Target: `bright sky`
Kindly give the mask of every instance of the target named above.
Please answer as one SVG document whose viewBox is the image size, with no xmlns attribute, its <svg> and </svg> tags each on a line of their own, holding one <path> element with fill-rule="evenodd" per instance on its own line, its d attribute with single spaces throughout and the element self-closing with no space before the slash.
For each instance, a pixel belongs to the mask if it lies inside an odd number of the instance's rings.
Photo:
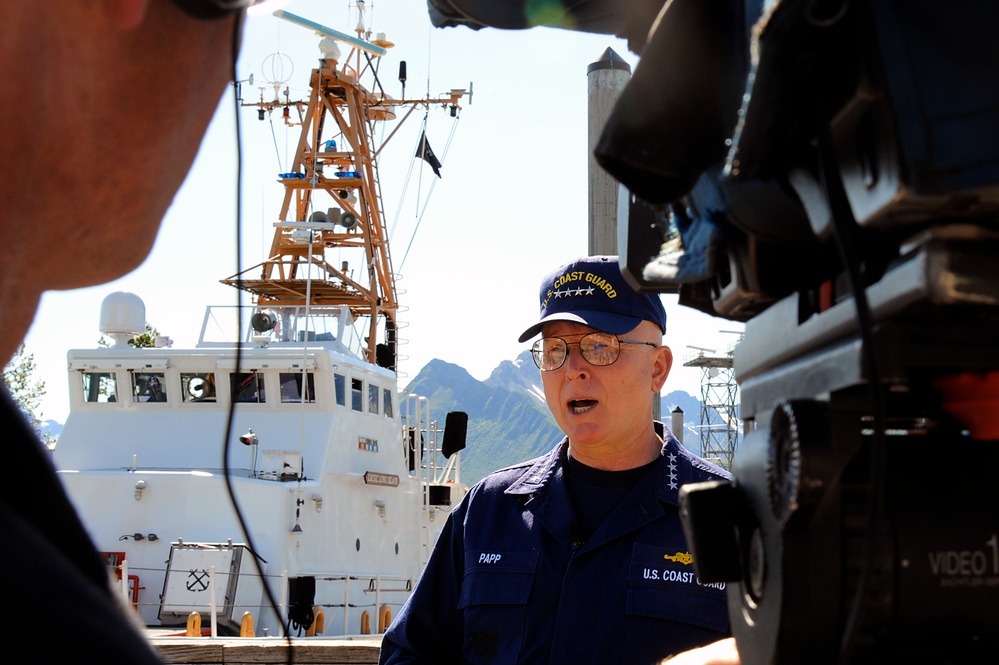
<svg viewBox="0 0 999 665">
<path fill-rule="evenodd" d="M 436 177 L 413 158 L 422 114 L 409 119 L 382 159 L 380 174 L 402 307 L 401 386 L 435 357 L 461 366 L 483 381 L 502 360 L 512 360 L 528 346 L 517 342 L 518 334 L 537 318 L 539 281 L 549 270 L 587 252 L 587 67 L 609 46 L 634 66 L 638 59 L 613 37 L 547 29 L 512 31 L 431 28 L 423 0 L 369 0 L 366 24 L 395 44 L 381 66 L 383 84 L 392 97 L 403 94 L 397 76 L 399 60 L 407 61 L 407 96 L 434 95 L 475 83 L 471 106 L 465 103 L 451 146 L 445 153 L 453 120 L 439 108 L 429 113 L 427 136 L 444 167 L 424 213 L 420 210 Z M 166 217 L 152 253 L 141 267 L 115 282 L 91 288 L 45 294 L 26 343 L 48 388 L 41 417 L 64 422 L 68 411 L 66 352 L 72 348 L 92 348 L 97 344 L 100 304 L 107 294 L 124 289 L 145 300 L 147 320 L 181 348 L 196 343 L 207 305 L 235 305 L 237 292 L 218 281 L 235 273 L 235 133 L 230 89 L 209 131 L 196 163 Z M 288 166 L 298 134 L 279 122 L 257 122 L 255 109 L 241 110 L 244 153 L 243 265 L 248 268 L 265 258 L 284 191 L 275 176 Z M 318 37 L 309 31 L 268 15 L 248 19 L 238 71 L 242 80 L 254 74 L 254 85 L 243 84 L 244 100 L 258 100 L 261 85 L 281 71 L 265 61 L 275 51 L 286 54 L 295 68 L 290 83 L 292 100 L 306 97 L 309 71 L 316 65 Z M 736 340 L 741 325 L 677 306 L 673 296 L 664 296 L 668 315 L 667 341 L 677 360 L 663 393 L 677 388 L 699 396 L 702 370 L 681 366 L 690 346 L 725 350 Z M 352 35 L 358 13 L 344 0 L 293 0 L 285 10 Z M 399 202 L 411 165 L 415 166 L 400 207 Z"/>
</svg>

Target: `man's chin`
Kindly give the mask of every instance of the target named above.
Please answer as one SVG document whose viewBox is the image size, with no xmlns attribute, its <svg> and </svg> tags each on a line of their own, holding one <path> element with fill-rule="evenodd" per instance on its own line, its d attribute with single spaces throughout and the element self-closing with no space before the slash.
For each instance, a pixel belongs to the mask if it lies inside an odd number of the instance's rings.
<svg viewBox="0 0 999 665">
<path fill-rule="evenodd" d="M 596 449 L 601 447 L 605 439 L 604 428 L 598 423 L 585 423 L 570 428 L 567 434 L 572 448 L 583 452 Z"/>
</svg>

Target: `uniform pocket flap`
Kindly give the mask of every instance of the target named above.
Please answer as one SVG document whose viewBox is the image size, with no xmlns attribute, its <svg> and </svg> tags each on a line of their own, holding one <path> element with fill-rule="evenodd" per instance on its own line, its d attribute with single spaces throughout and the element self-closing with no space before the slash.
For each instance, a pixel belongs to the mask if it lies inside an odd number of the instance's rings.
<svg viewBox="0 0 999 665">
<path fill-rule="evenodd" d="M 458 607 L 463 608 L 475 605 L 492 605 L 523 604 L 527 602 L 534 579 L 538 556 L 536 552 L 469 551 L 465 553 L 465 570 Z"/>
<path fill-rule="evenodd" d="M 626 614 L 660 618 L 696 625 L 718 631 L 727 631 L 728 623 L 725 584 L 702 584 L 694 573 L 691 556 L 685 547 L 671 548 L 652 546 L 635 543 L 629 574 Z"/>
</svg>

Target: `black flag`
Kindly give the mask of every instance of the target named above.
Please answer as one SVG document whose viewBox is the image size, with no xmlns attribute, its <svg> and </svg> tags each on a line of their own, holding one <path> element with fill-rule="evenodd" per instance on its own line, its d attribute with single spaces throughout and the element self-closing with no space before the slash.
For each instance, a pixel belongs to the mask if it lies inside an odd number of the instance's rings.
<svg viewBox="0 0 999 665">
<path fill-rule="evenodd" d="M 441 177 L 440 171 L 441 165 L 439 161 L 430 146 L 424 131 L 421 135 L 421 138 L 415 156 L 424 160 L 430 165 L 437 177 Z"/>
</svg>

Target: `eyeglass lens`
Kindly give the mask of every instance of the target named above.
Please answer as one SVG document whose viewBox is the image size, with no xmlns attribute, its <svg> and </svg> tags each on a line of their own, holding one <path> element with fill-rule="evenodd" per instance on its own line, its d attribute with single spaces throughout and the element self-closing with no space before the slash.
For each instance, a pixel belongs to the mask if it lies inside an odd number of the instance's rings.
<svg viewBox="0 0 999 665">
<path fill-rule="evenodd" d="M 558 337 L 549 337 L 540 339 L 535 342 L 532 348 L 533 359 L 539 368 L 545 371 L 557 369 L 563 365 L 568 354 L 568 346 L 572 344 L 578 344 L 581 354 L 586 361 L 595 366 L 603 366 L 612 364 L 618 359 L 620 351 L 619 340 L 616 336 L 604 333 L 590 333 L 581 337 L 578 342 L 570 342 Z"/>
</svg>

